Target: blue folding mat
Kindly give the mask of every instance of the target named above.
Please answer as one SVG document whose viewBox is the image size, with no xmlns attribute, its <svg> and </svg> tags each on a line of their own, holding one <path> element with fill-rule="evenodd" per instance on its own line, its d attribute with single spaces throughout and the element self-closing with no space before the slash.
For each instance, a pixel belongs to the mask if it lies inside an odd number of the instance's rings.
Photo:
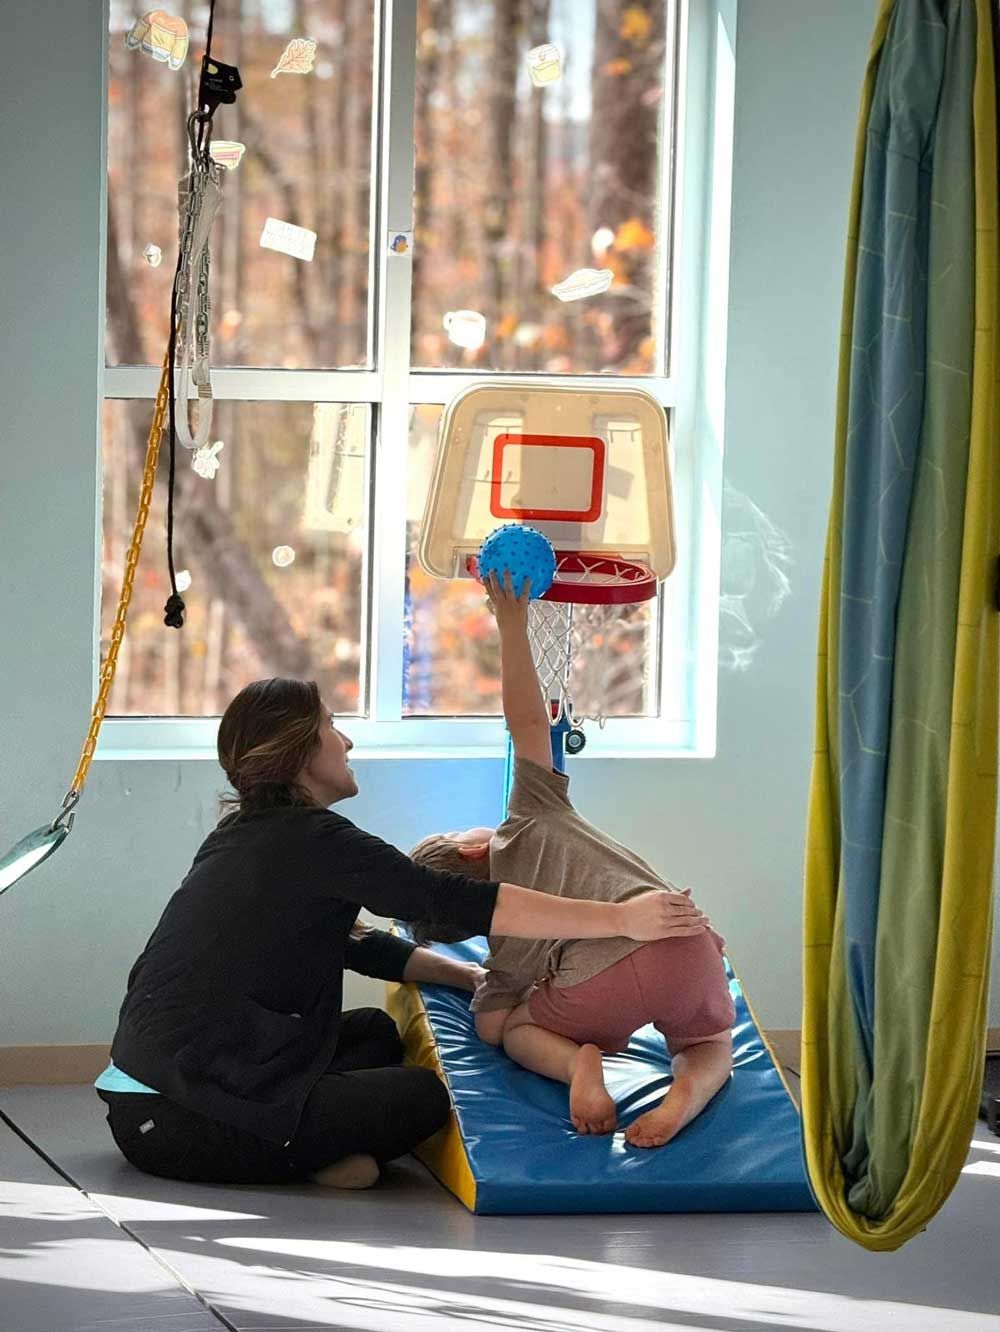
<svg viewBox="0 0 1000 1332">
<path fill-rule="evenodd" d="M 625 1145 L 621 1130 L 661 1100 L 670 1082 L 670 1062 L 662 1037 L 650 1026 L 635 1034 L 625 1054 L 605 1058 L 606 1081 L 618 1108 L 619 1130 L 614 1136 L 579 1135 L 568 1117 L 568 1088 L 520 1068 L 500 1049 L 487 1045 L 476 1036 L 467 994 L 441 986 L 391 985 L 388 1006 L 400 1029 L 410 1061 L 434 1069 L 448 1084 L 455 1107 L 451 1123 L 420 1148 L 418 1155 L 444 1185 L 477 1214 L 816 1211 L 803 1163 L 798 1112 L 746 1001 L 742 987 L 726 961 L 736 1010 L 733 1078 L 701 1114 L 670 1143 L 654 1150 Z M 450 946 L 437 945 L 435 950 L 460 960 L 481 962 L 487 953 L 485 938 Z"/>
</svg>

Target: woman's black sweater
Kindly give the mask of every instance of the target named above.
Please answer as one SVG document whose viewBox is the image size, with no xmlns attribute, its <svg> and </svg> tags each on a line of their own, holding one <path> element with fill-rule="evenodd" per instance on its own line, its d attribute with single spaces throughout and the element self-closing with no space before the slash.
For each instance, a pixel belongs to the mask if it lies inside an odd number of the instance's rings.
<svg viewBox="0 0 1000 1332">
<path fill-rule="evenodd" d="M 378 931 L 356 940 L 350 934 L 360 906 L 384 916 L 429 920 L 462 937 L 488 934 L 499 885 L 427 869 L 334 812 L 315 807 L 294 806 L 226 817 L 206 839 L 131 972 L 111 1053 L 118 1068 L 192 1111 L 282 1144 L 292 1139 L 307 1096 L 334 1056 L 339 1033 L 344 967 L 389 981 L 399 979 L 414 945 Z"/>
</svg>

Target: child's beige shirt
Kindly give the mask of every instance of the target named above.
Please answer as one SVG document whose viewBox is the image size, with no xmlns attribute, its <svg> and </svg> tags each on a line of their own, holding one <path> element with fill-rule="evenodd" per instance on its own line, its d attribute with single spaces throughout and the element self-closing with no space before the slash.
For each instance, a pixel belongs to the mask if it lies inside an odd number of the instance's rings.
<svg viewBox="0 0 1000 1332">
<path fill-rule="evenodd" d="M 507 816 L 492 838 L 490 853 L 490 878 L 576 899 L 622 902 L 655 888 L 676 890 L 637 855 L 589 823 L 574 808 L 568 796 L 569 778 L 521 758 L 516 760 Z M 578 940 L 530 940 L 490 935 L 486 979 L 473 997 L 472 1010 L 487 1012 L 522 1003 L 535 984 L 548 978 L 558 987 L 575 986 L 593 977 L 643 945 L 624 937 Z"/>
</svg>

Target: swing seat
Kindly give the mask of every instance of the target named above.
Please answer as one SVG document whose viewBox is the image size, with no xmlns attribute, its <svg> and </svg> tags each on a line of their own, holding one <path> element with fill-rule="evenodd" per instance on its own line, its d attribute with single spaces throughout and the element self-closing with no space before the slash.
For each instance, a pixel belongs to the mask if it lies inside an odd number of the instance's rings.
<svg viewBox="0 0 1000 1332">
<path fill-rule="evenodd" d="M 635 1035 L 625 1053 L 605 1059 L 606 1081 L 618 1108 L 619 1130 L 614 1136 L 579 1136 L 568 1117 L 567 1088 L 517 1067 L 504 1052 L 479 1040 L 465 993 L 439 986 L 392 985 L 388 1006 L 399 1027 L 410 1062 L 433 1069 L 449 1085 L 454 1107 L 450 1123 L 418 1150 L 418 1156 L 446 1188 L 477 1214 L 547 1214 L 816 1211 L 802 1159 L 799 1117 L 788 1090 L 748 1006 L 740 983 L 726 962 L 736 1009 L 733 1078 L 698 1118 L 664 1148 L 648 1150 L 626 1146 L 621 1129 L 661 1100 L 670 1082 L 670 1062 L 661 1036 L 650 1026 Z M 464 962 L 481 962 L 487 952 L 485 938 L 435 949 Z"/>
</svg>

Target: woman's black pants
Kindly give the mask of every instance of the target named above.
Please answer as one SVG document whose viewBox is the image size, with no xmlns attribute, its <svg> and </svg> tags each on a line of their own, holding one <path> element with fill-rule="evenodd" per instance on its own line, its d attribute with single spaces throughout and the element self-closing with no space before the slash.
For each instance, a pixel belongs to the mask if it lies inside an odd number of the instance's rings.
<svg viewBox="0 0 1000 1332">
<path fill-rule="evenodd" d="M 429 1069 L 402 1066 L 403 1050 L 394 1022 L 381 1010 L 369 1008 L 344 1012 L 335 1059 L 309 1095 L 296 1133 L 286 1148 L 267 1142 L 245 1131 L 220 1124 L 181 1107 L 161 1096 L 139 1093 L 99 1092 L 108 1107 L 107 1117 L 115 1141 L 130 1164 L 149 1174 L 190 1181 L 226 1184 L 269 1184 L 302 1178 L 351 1154 L 369 1154 L 382 1164 L 406 1153 L 447 1123 L 451 1105 L 445 1087 Z"/>
</svg>

